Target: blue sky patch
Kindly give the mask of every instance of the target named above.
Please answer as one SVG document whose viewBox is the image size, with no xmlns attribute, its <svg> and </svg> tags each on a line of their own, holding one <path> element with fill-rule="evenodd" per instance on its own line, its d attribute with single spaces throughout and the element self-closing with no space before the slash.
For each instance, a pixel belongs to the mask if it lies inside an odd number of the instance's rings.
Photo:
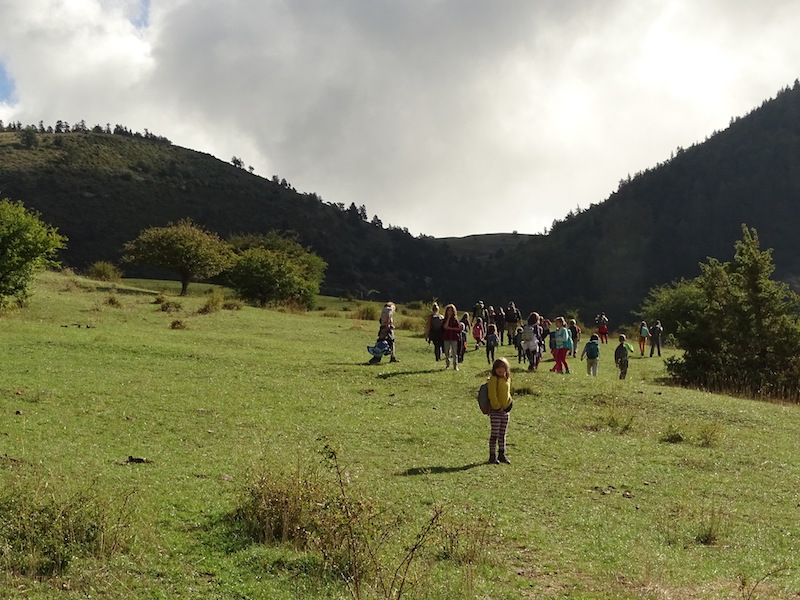
<svg viewBox="0 0 800 600">
<path fill-rule="evenodd" d="M 150 0 L 139 0 L 138 5 L 138 10 L 131 20 L 134 25 L 137 29 L 144 29 L 149 26 L 150 6 Z"/>
<path fill-rule="evenodd" d="M 0 102 L 9 102 L 13 99 L 15 92 L 13 81 L 6 71 L 5 66 L 1 61 L 0 64 Z"/>
</svg>

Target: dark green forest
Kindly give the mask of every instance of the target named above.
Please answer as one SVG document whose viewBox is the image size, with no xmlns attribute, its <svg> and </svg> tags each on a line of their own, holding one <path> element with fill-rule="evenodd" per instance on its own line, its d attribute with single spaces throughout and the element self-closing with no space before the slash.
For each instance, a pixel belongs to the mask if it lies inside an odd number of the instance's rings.
<svg viewBox="0 0 800 600">
<path fill-rule="evenodd" d="M 492 235 L 442 240 L 413 235 L 401 227 L 385 226 L 377 216 L 369 220 L 364 206 L 326 203 L 317 193 L 300 193 L 281 178 L 264 179 L 249 172 L 239 158 L 227 163 L 208 155 L 172 145 L 165 137 L 131 132 L 124 126 L 73 126 L 60 122 L 54 127 L 0 124 L 0 196 L 20 201 L 69 238 L 62 262 L 79 270 L 96 260 L 119 261 L 123 244 L 144 229 L 188 218 L 223 237 L 276 230 L 296 232 L 299 242 L 324 258 L 329 264 L 322 293 L 401 301 L 437 298 L 466 308 L 479 299 L 500 306 L 512 299 L 526 311 L 535 309 L 546 314 L 576 310 L 587 322 L 600 310 L 609 314 L 613 323 L 630 322 L 649 289 L 681 277 L 694 278 L 707 257 L 729 260 L 743 223 L 757 229 L 763 248 L 774 248 L 775 277 L 795 287 L 800 283 L 800 238 L 794 230 L 800 203 L 800 83 L 796 82 L 745 116 L 732 119 L 729 127 L 687 148 L 678 148 L 668 160 L 634 176 L 627 176 L 607 199 L 555 222 L 547 235 Z"/>
</svg>

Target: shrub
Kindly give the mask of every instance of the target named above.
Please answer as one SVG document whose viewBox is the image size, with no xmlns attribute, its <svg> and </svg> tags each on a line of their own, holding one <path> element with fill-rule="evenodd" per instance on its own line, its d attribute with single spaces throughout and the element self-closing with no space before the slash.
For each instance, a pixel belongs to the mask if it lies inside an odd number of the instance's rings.
<svg viewBox="0 0 800 600">
<path fill-rule="evenodd" d="M 122 304 L 115 294 L 111 294 L 106 298 L 105 303 L 106 305 L 113 308 L 121 308 Z"/>
<path fill-rule="evenodd" d="M 206 293 L 206 302 L 197 312 L 201 314 L 208 314 L 217 312 L 222 308 L 224 301 L 224 292 L 219 288 L 211 288 Z"/>
<path fill-rule="evenodd" d="M 103 261 L 99 261 L 91 264 L 87 270 L 87 276 L 91 279 L 116 283 L 121 281 L 122 277 L 122 273 L 116 266 L 109 262 Z"/>
<path fill-rule="evenodd" d="M 661 436 L 660 441 L 673 444 L 682 443 L 685 439 L 682 433 L 676 428 L 672 425 L 669 425 L 665 433 Z"/>
<path fill-rule="evenodd" d="M 316 550 L 321 555 L 324 568 L 342 578 L 353 598 L 365 598 L 365 591 L 370 590 L 380 597 L 400 599 L 411 582 L 410 566 L 434 531 L 443 513 L 442 508 L 434 508 L 432 516 L 410 543 L 396 543 L 404 516 L 400 513 L 394 517 L 371 500 L 352 491 L 348 473 L 343 470 L 333 449 L 327 446 L 324 451 L 330 468 L 327 478 L 321 470 L 309 469 L 304 471 L 299 467 L 291 473 L 270 470 L 256 477 L 243 491 L 234 517 L 255 541 L 290 543 L 298 550 Z"/>
<path fill-rule="evenodd" d="M 425 321 L 421 319 L 417 318 L 407 317 L 402 317 L 396 324 L 396 328 L 399 330 L 411 331 L 413 332 L 422 333 L 425 328 Z"/>
<path fill-rule="evenodd" d="M 160 310 L 163 312 L 167 312 L 171 313 L 181 311 L 182 307 L 181 303 L 176 301 L 163 301 L 160 306 Z"/>
<path fill-rule="evenodd" d="M 74 557 L 82 556 L 107 557 L 128 547 L 130 541 L 128 496 L 116 502 L 101 498 L 92 487 L 70 496 L 57 492 L 54 486 L 26 486 L 18 483 L 5 488 L 0 496 L 0 563 L 7 572 L 39 578 L 63 574 Z"/>
<path fill-rule="evenodd" d="M 236 299 L 230 299 L 225 301 L 222 305 L 222 309 L 231 311 L 240 310 L 243 308 L 243 304 L 240 300 Z"/>
<path fill-rule="evenodd" d="M 377 321 L 379 317 L 378 309 L 373 305 L 358 305 L 352 312 L 352 318 L 357 320 L 372 321 Z"/>
</svg>

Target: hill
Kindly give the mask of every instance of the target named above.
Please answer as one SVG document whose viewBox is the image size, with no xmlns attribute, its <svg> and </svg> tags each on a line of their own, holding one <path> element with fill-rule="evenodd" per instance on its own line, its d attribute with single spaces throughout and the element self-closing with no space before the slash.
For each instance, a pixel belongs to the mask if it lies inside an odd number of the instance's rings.
<svg viewBox="0 0 800 600">
<path fill-rule="evenodd" d="M 603 310 L 616 322 L 633 319 L 632 313 L 651 287 L 682 277 L 690 278 L 699 274 L 698 264 L 710 256 L 723 260 L 731 259 L 735 240 L 741 239 L 741 224 L 757 228 L 763 249 L 773 248 L 777 278 L 796 286 L 800 280 L 800 237 L 796 233 L 800 203 L 800 87 L 798 81 L 746 116 L 734 119 L 728 128 L 687 149 L 680 149 L 666 162 L 620 182 L 620 187 L 603 202 L 554 224 L 544 243 L 534 239 L 527 242 L 492 276 L 488 273 L 490 285 L 502 294 L 536 299 L 535 305 L 563 310 L 578 307 L 586 319 Z"/>
<path fill-rule="evenodd" d="M 45 221 L 58 227 L 70 240 L 63 257 L 67 265 L 80 269 L 97 260 L 119 261 L 123 243 L 134 238 L 144 228 L 164 225 L 187 217 L 222 236 L 246 232 L 265 232 L 272 229 L 297 232 L 301 243 L 313 249 L 329 263 L 324 291 L 331 294 L 352 294 L 358 297 L 405 298 L 431 297 L 443 285 L 442 274 L 453 256 L 426 239 L 417 239 L 404 230 L 365 221 L 366 214 L 355 207 L 326 204 L 315 194 L 298 193 L 284 180 L 267 180 L 206 154 L 172 145 L 163 139 L 100 132 L 36 133 L 35 144 L 27 148 L 21 142 L 21 132 L 0 132 L 0 197 L 10 197 L 39 212 Z M 125 267 L 131 275 L 153 275 L 153 271 Z"/>
<path fill-rule="evenodd" d="M 141 229 L 188 217 L 221 235 L 275 229 L 296 231 L 300 240 L 330 263 L 323 291 L 330 294 L 401 300 L 440 298 L 465 308 L 479 298 L 500 306 L 513 299 L 526 311 L 534 308 L 548 315 L 571 312 L 589 322 L 598 311 L 605 311 L 615 323 L 629 322 L 650 288 L 681 277 L 692 278 L 708 255 L 728 261 L 742 224 L 757 228 L 763 248 L 774 248 L 776 277 L 796 286 L 800 283 L 800 237 L 794 231 L 800 193 L 800 86 L 799 81 L 744 117 L 732 119 L 730 127 L 687 149 L 680 148 L 668 161 L 621 181 L 618 189 L 604 201 L 555 223 L 547 235 L 492 234 L 440 239 L 413 236 L 399 227 L 384 227 L 378 219 L 368 222 L 364 207 L 327 204 L 315 193 L 299 193 L 283 180 L 268 180 L 207 155 L 155 138 L 83 130 L 66 133 L 38 133 L 34 144 L 22 144 L 22 131 L 0 132 L 0 196 L 22 201 L 70 238 L 64 260 L 79 269 L 96 260 L 118 261 L 122 244 L 136 236 Z M 132 275 L 153 273 L 129 269 Z"/>
</svg>

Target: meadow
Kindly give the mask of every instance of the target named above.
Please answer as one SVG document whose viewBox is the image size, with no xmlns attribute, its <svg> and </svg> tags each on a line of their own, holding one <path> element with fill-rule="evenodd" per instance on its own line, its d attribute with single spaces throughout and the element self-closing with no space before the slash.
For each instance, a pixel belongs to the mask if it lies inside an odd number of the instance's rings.
<svg viewBox="0 0 800 600">
<path fill-rule="evenodd" d="M 760 402 L 668 386 L 662 359 L 632 357 L 628 379 L 619 381 L 613 363 L 613 343 L 602 347 L 599 378 L 588 377 L 577 358 L 568 377 L 548 372 L 550 361 L 534 374 L 512 360 L 514 403 L 508 435 L 509 465 L 486 465 L 488 420 L 478 409 L 475 394 L 489 370 L 483 350 L 469 352 L 461 371 L 444 370 L 420 335 L 424 311 L 399 307 L 398 363 L 367 366 L 377 327 L 364 303 L 321 297 L 319 310 L 306 313 L 251 308 L 205 311 L 208 287 L 192 285 L 185 299 L 164 282 L 128 281 L 115 286 L 60 272 L 40 276 L 28 308 L 0 315 L 0 597 L 69 600 L 92 597 L 113 599 L 512 598 L 650 599 L 797 598 L 800 594 L 797 560 L 800 531 L 800 467 L 796 461 L 799 406 Z M 379 591 L 340 577 L 327 554 L 290 537 L 284 543 L 256 540 L 241 520 L 254 488 L 264 481 L 289 495 L 311 495 L 311 503 L 338 515 L 335 526 L 362 545 L 347 557 L 402 583 Z M 83 516 L 95 541 L 91 553 L 79 545 L 60 547 L 67 534 L 52 527 L 69 515 Z M 63 560 L 53 569 L 36 561 L 47 552 L 33 542 L 49 537 Z M 81 522 L 76 516 L 67 528 L 71 534 Z"/>
</svg>

